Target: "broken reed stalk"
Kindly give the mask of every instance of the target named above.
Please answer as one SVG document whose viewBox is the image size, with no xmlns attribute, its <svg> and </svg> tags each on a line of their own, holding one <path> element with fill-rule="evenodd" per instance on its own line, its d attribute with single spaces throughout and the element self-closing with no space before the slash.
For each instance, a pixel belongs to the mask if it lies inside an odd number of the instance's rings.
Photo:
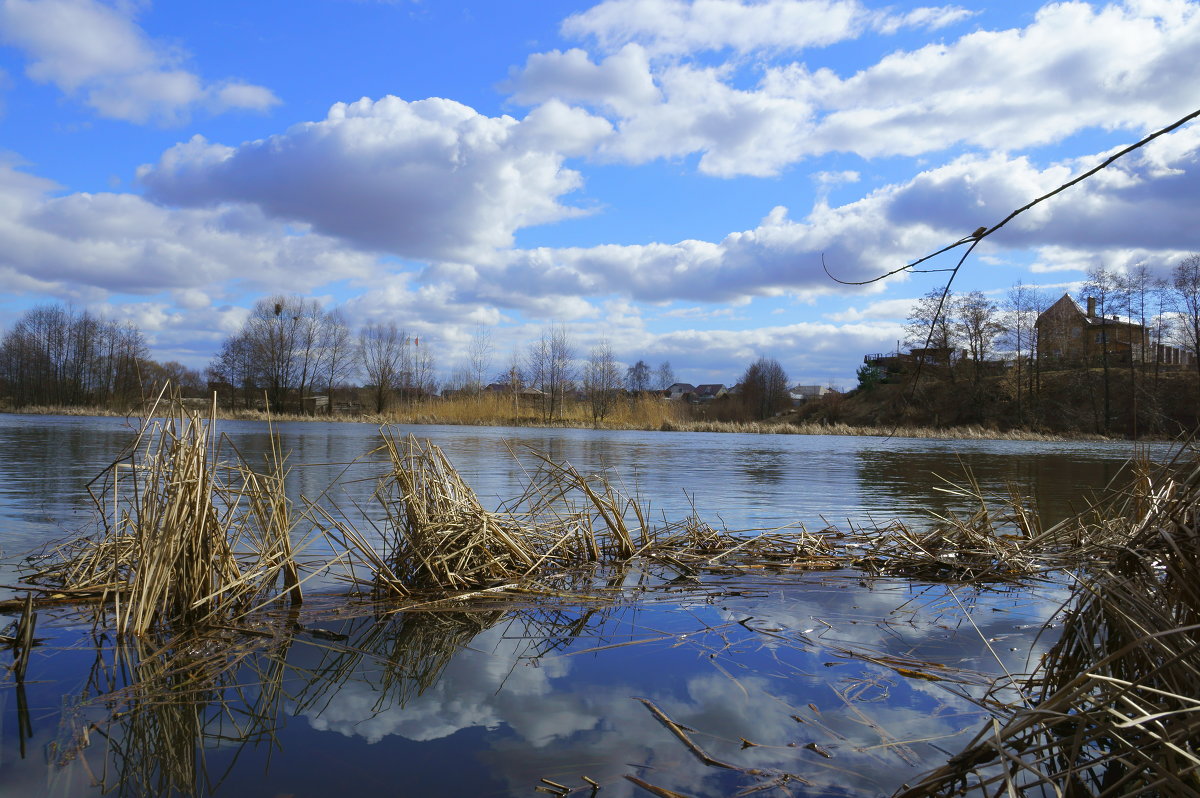
<svg viewBox="0 0 1200 798">
<path fill-rule="evenodd" d="M 906 798 L 959 795 L 1036 795 L 1107 796 L 1200 795 L 1200 523 L 1200 461 L 1152 475 L 1142 471 L 1122 500 L 1080 517 L 1073 533 L 1083 540 L 1099 540 L 1101 556 L 1078 566 L 1074 605 L 1065 619 L 1062 635 L 1025 684 L 1026 705 L 989 724 L 963 751 L 898 795 Z"/>
<path fill-rule="evenodd" d="M 36 626 L 37 614 L 34 610 L 32 593 L 27 593 L 24 603 L 22 612 L 18 620 L 13 640 L 13 664 L 12 669 L 18 685 L 23 682 L 34 643 L 34 631 Z"/>
<path fill-rule="evenodd" d="M 215 404 L 207 419 L 190 412 L 176 401 L 162 418 L 145 421 L 129 451 L 94 480 L 90 489 L 102 527 L 95 535 L 74 539 L 50 551 L 26 580 L 73 592 L 91 590 L 112 601 L 117 633 L 139 635 L 166 624 L 185 631 L 228 622 L 284 595 L 295 605 L 301 600 L 299 572 L 292 540 L 296 519 L 284 490 L 283 459 L 276 446 L 266 474 L 257 472 L 240 458 L 223 462 L 215 428 Z"/>
</svg>

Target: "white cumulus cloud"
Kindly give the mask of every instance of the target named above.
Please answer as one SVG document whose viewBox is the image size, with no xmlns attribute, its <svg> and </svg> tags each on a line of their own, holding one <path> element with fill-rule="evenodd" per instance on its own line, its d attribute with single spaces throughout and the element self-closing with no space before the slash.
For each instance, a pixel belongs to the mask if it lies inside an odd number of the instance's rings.
<svg viewBox="0 0 1200 798">
<path fill-rule="evenodd" d="M 853 37 L 868 29 L 885 32 L 907 24 L 938 26 L 966 15 L 955 7 L 925 7 L 900 15 L 835 0 L 742 2 L 731 0 L 609 0 L 564 22 L 564 33 L 595 41 L 598 57 L 579 49 L 535 54 L 505 84 L 516 102 L 531 105 L 554 98 L 584 105 L 610 117 L 617 133 L 601 142 L 602 155 L 631 163 L 699 154 L 699 171 L 718 176 L 773 175 L 802 160 L 840 151 L 864 157 L 917 156 L 962 146 L 1011 152 L 1056 142 L 1085 129 L 1123 129 L 1141 133 L 1171 121 L 1196 107 L 1191 76 L 1200 40 L 1200 4 L 1186 0 L 1133 0 L 1101 6 L 1084 2 L 1046 4 L 1024 28 L 970 31 L 956 39 L 893 53 L 848 75 L 794 59 L 788 52 Z M 727 61 L 721 53 L 701 59 L 695 54 L 733 49 Z M 751 63 L 741 53 L 763 53 Z"/>
<path fill-rule="evenodd" d="M 57 185 L 28 173 L 12 162 L 0 162 L 0 273 L 11 275 L 4 282 L 14 290 L 38 290 L 61 297 L 95 298 L 111 291 L 145 295 L 168 290 L 204 289 L 234 281 L 270 289 L 283 285 L 303 291 L 332 280 L 366 276 L 375 266 L 375 257 L 345 248 L 323 236 L 288 229 L 252 208 L 226 206 L 202 209 L 173 209 L 161 207 L 133 194 L 78 193 L 55 196 Z"/>
<path fill-rule="evenodd" d="M 279 101 L 269 89 L 233 80 L 209 84 L 183 67 L 184 53 L 151 39 L 132 19 L 129 4 L 116 7 L 94 0 L 1 0 L 0 5 L 0 41 L 23 50 L 30 60 L 25 73 L 35 82 L 52 83 L 68 94 L 79 94 L 99 115 L 139 123 L 151 120 L 170 123 L 184 120 L 195 107 L 217 112 L 235 109 L 265 110 Z"/>
<path fill-rule="evenodd" d="M 601 50 L 611 50 L 633 41 L 643 44 L 655 55 L 726 49 L 745 52 L 762 49 L 795 50 L 828 45 L 858 36 L 867 29 L 890 33 L 904 27 L 940 28 L 970 16 L 970 12 L 955 6 L 923 7 L 898 15 L 890 11 L 872 11 L 856 0 L 693 0 L 607 0 L 564 21 L 562 28 L 565 35 L 594 38 Z"/>
<path fill-rule="evenodd" d="M 317 232 L 340 237 L 355 246 L 414 258 L 470 260 L 511 244 L 514 230 L 578 215 L 582 210 L 561 204 L 560 197 L 581 187 L 580 174 L 563 166 L 566 155 L 588 151 L 611 131 L 607 121 L 555 102 L 540 107 L 520 121 L 508 116 L 487 117 L 455 101 L 437 98 L 411 102 L 392 96 L 333 106 L 325 120 L 297 125 L 282 134 L 232 147 L 210 143 L 198 136 L 167 151 L 157 163 L 140 169 L 140 179 L 154 200 L 184 206 L 206 206 L 229 202 L 251 203 L 274 218 L 310 224 Z"/>
</svg>

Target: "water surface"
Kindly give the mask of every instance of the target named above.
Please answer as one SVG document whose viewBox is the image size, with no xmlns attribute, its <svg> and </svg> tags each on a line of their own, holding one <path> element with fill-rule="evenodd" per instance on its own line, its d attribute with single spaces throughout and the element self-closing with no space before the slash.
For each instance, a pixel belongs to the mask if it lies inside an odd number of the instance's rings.
<svg viewBox="0 0 1200 798">
<path fill-rule="evenodd" d="M 597 576 L 593 601 L 546 600 L 404 613 L 316 599 L 300 615 L 268 614 L 253 629 L 177 650 L 151 639 L 120 645 L 71 612 L 41 613 L 38 649 L 23 687 L 0 681 L 0 795 L 188 794 L 233 796 L 418 795 L 531 795 L 544 779 L 590 794 L 585 777 L 603 785 L 603 796 L 646 795 L 627 776 L 688 795 L 729 795 L 761 786 L 763 795 L 887 795 L 963 747 L 985 719 L 975 702 L 994 681 L 1027 671 L 1054 639 L 1041 629 L 1067 595 L 1054 582 L 1002 587 L 936 585 L 846 571 L 691 579 L 636 568 Z M 692 513 L 731 530 L 903 520 L 921 524 L 934 512 L 962 509 L 962 500 L 937 490 L 968 468 L 986 491 L 1013 484 L 1036 499 L 1045 521 L 1057 520 L 1119 474 L 1133 447 L 1115 443 L 1041 443 L 444 427 L 411 428 L 441 446 L 489 507 L 518 494 L 533 460 L 522 447 L 530 446 L 587 471 L 606 470 L 668 519 Z M 10 558 L 87 524 L 93 516 L 85 486 L 134 435 L 124 420 L 0 416 L 0 545 Z M 315 497 L 341 476 L 335 501 L 364 498 L 378 469 L 377 429 L 361 424 L 285 424 L 278 427 L 291 467 L 289 491 Z M 269 450 L 269 439 L 259 423 L 221 422 L 219 427 L 250 460 Z"/>
</svg>

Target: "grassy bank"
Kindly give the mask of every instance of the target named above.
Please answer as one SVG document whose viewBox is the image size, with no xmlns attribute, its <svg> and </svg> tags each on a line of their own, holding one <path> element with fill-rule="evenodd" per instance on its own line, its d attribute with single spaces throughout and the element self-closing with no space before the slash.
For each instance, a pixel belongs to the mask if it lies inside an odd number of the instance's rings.
<svg viewBox="0 0 1200 798">
<path fill-rule="evenodd" d="M 217 418 L 224 420 L 291 422 L 330 422 L 384 424 L 524 427 L 537 428 L 583 428 L 672 432 L 858 436 L 961 440 L 1024 440 L 1029 441 L 1106 440 L 1104 436 L 1088 433 L 1053 433 L 1017 429 L 999 430 L 984 424 L 967 424 L 941 428 L 929 425 L 852 423 L 807 419 L 794 412 L 764 421 L 720 421 L 691 418 L 687 405 L 655 398 L 646 398 L 621 405 L 601 420 L 593 419 L 588 406 L 582 403 L 568 405 L 562 416 L 548 420 L 534 407 L 513 407 L 511 400 L 490 396 L 424 402 L 390 409 L 383 413 L 316 415 L 237 409 L 218 409 Z M 56 406 L 36 406 L 2 410 L 11 414 L 116 417 L 140 417 L 138 409 L 124 412 L 104 408 Z"/>
<path fill-rule="evenodd" d="M 1083 369 L 1043 370 L 1032 383 L 1026 372 L 1019 383 L 1014 369 L 974 379 L 969 375 L 933 371 L 922 374 L 914 386 L 914 374 L 891 375 L 888 382 L 842 395 L 833 395 L 800 407 L 799 414 L 804 421 L 855 426 L 946 429 L 969 428 L 1028 431 L 1077 438 L 1092 436 L 1122 439 L 1170 439 L 1200 426 L 1200 393 L 1195 372 L 1175 370 L 1157 374 L 1112 367 L 1106 372 L 1099 368 Z"/>
</svg>

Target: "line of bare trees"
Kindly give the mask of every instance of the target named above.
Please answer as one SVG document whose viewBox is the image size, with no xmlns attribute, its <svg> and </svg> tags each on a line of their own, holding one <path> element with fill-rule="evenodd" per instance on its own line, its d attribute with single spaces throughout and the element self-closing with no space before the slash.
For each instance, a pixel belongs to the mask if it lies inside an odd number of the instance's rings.
<svg viewBox="0 0 1200 798">
<path fill-rule="evenodd" d="M 0 391 L 13 406 L 51 405 L 69 406 L 86 405 L 128 405 L 140 399 L 142 393 L 152 389 L 152 380 L 165 369 L 149 360 L 143 334 L 132 324 L 118 322 L 60 305 L 42 305 L 26 311 L 0 341 Z"/>
<path fill-rule="evenodd" d="M 220 352 L 208 367 L 209 383 L 224 393 L 223 400 L 231 406 L 253 407 L 264 401 L 274 408 L 307 411 L 316 409 L 311 397 L 320 394 L 327 398 L 326 408 L 331 411 L 335 392 L 357 377 L 363 377 L 376 413 L 384 410 L 393 399 L 410 400 L 430 395 L 436 390 L 435 361 L 427 346 L 422 349 L 418 338 L 390 323 L 365 324 L 355 337 L 339 309 L 324 310 L 319 303 L 296 296 L 279 295 L 258 300 L 241 329 L 223 342 Z"/>
<path fill-rule="evenodd" d="M 615 409 L 623 396 L 665 389 L 676 381 L 669 362 L 663 362 L 654 370 L 642 359 L 623 370 L 608 339 L 601 338 L 583 357 L 565 325 L 558 323 L 540 331 L 537 338 L 522 350 L 513 350 L 501 371 L 492 373 L 495 350 L 487 327 L 477 327 L 466 346 L 466 357 L 455 367 L 445 388 L 459 395 L 479 395 L 490 385 L 510 395 L 516 409 L 523 395 L 525 403 L 536 403 L 545 421 L 561 418 L 568 403 L 581 400 L 586 402 L 595 421 L 601 421 Z"/>
<path fill-rule="evenodd" d="M 225 339 L 203 375 L 176 362 L 157 363 L 149 358 L 143 333 L 131 323 L 122 324 L 60 306 L 42 306 L 27 312 L 0 342 L 0 395 L 14 406 L 49 405 L 130 406 L 156 393 L 167 381 L 183 389 L 185 396 L 209 396 L 216 390 L 220 402 L 231 409 L 268 406 L 279 411 L 334 412 L 337 393 L 381 413 L 394 401 L 421 401 L 437 392 L 434 358 L 429 346 L 393 323 L 370 323 L 353 333 L 341 311 L 295 295 L 275 295 L 257 301 L 239 330 Z M 586 401 L 594 420 L 604 420 L 624 397 L 665 390 L 677 381 L 669 361 L 653 368 L 642 359 L 627 367 L 617 361 L 611 342 L 602 338 L 582 357 L 565 324 L 545 327 L 525 349 L 514 351 L 504 369 L 490 379 L 512 393 L 514 404 L 536 402 L 545 420 L 561 418 L 568 402 Z M 771 415 L 786 395 L 786 377 L 776 361 L 759 360 L 743 376 L 749 417 Z M 479 326 L 467 343 L 465 360 L 454 370 L 448 388 L 470 395 L 480 394 L 493 367 L 494 348 L 487 328 Z"/>
</svg>

